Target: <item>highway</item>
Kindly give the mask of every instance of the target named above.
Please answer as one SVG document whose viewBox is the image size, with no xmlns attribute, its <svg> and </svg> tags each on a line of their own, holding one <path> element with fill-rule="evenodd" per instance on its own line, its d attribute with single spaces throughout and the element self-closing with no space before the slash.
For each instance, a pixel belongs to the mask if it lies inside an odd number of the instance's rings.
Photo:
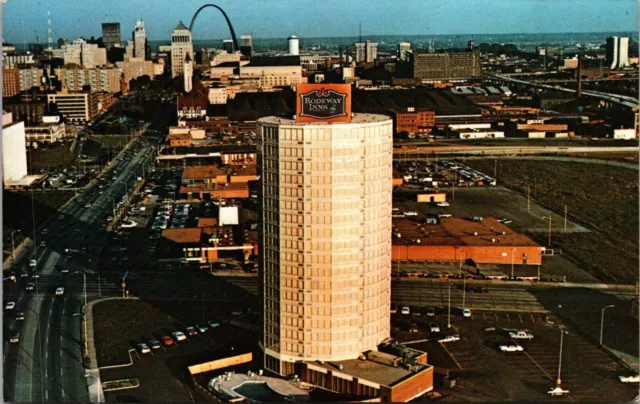
<svg viewBox="0 0 640 404">
<path fill-rule="evenodd" d="M 414 160 L 416 156 L 425 155 L 421 158 L 427 158 L 427 156 L 441 155 L 478 155 L 482 156 L 493 155 L 505 155 L 510 156 L 532 154 L 530 155 L 543 154 L 565 154 L 588 153 L 609 153 L 638 152 L 640 148 L 636 146 L 527 146 L 491 146 L 454 145 L 450 146 L 415 146 L 415 148 L 398 149 L 394 149 L 393 153 L 395 160 Z"/>
<path fill-rule="evenodd" d="M 112 162 L 102 181 L 95 181 L 60 212 L 47 226 L 48 234 L 42 236 L 42 229 L 38 230 L 34 238 L 35 250 L 22 256 L 13 266 L 19 281 L 15 283 L 5 281 L 3 285 L 4 302 L 15 301 L 16 307 L 12 310 L 5 310 L 4 332 L 6 336 L 12 330 L 17 330 L 21 333 L 19 343 L 11 344 L 5 341 L 3 362 L 4 386 L 4 401 L 19 402 L 38 402 L 89 401 L 83 358 L 82 308 L 83 304 L 83 273 L 87 273 L 87 289 L 93 289 L 99 276 L 92 269 L 97 262 L 107 235 L 104 228 L 105 218 L 112 215 L 114 205 L 130 192 L 137 178 L 153 163 L 154 153 L 157 147 L 157 140 L 143 135 L 133 140 L 121 154 Z M 148 130 L 166 131 L 171 105 L 163 105 Z M 29 267 L 29 260 L 34 253 L 37 258 L 36 272 L 41 276 L 20 277 L 21 269 Z M 32 292 L 25 292 L 24 287 L 28 282 L 33 282 L 36 289 Z M 24 321 L 14 320 L 15 314 L 18 310 L 25 313 Z M 61 285 L 65 288 L 63 296 L 55 296 L 55 289 Z M 112 295 L 114 287 L 104 285 L 105 295 Z M 99 297 L 103 288 L 101 284 L 97 294 L 86 295 L 92 299 Z M 69 273 L 62 273 L 61 268 L 69 268 Z M 47 246 L 37 247 L 44 240 Z M 67 249 L 75 250 L 68 254 Z"/>
</svg>

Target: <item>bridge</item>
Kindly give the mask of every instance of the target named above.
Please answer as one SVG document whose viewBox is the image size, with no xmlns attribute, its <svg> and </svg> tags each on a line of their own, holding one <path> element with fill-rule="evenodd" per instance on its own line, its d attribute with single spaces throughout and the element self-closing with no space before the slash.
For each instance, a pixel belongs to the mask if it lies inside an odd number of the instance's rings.
<svg viewBox="0 0 640 404">
<path fill-rule="evenodd" d="M 639 101 L 637 98 L 623 95 L 613 94 L 590 90 L 583 90 L 581 94 L 601 99 L 605 101 L 614 103 L 628 107 L 634 110 L 638 110 Z M 571 93 L 576 93 L 577 90 L 573 89 L 522 80 L 500 75 L 489 75 L 494 79 L 507 82 L 551 90 L 566 92 Z"/>
</svg>

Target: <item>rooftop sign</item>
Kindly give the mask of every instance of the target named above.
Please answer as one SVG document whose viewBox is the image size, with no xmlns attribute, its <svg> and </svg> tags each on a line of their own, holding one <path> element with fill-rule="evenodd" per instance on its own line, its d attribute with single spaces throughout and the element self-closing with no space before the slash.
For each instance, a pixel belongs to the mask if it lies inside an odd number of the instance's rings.
<svg viewBox="0 0 640 404">
<path fill-rule="evenodd" d="M 347 84 L 299 84 L 297 88 L 296 117 L 296 121 L 307 122 L 351 122 L 351 85 Z"/>
</svg>

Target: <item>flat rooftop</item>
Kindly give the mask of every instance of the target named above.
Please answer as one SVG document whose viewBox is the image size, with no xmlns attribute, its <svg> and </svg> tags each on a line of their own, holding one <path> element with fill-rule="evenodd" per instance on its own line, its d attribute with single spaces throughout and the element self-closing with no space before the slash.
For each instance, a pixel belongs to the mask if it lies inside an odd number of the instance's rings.
<svg viewBox="0 0 640 404">
<path fill-rule="evenodd" d="M 442 218 L 440 224 L 424 224 L 406 219 L 393 220 L 392 226 L 394 235 L 392 241 L 393 245 L 416 245 L 439 246 L 506 246 L 535 247 L 540 246 L 528 237 L 515 231 L 507 226 L 490 217 L 485 217 L 481 222 L 458 218 Z"/>
<path fill-rule="evenodd" d="M 258 119 L 258 122 L 273 124 L 295 125 L 299 125 L 303 126 L 308 125 L 327 125 L 356 124 L 383 122 L 391 119 L 391 117 L 385 115 L 360 113 L 353 113 L 351 122 L 300 122 L 290 118 L 286 118 L 275 116 L 269 116 Z"/>
</svg>

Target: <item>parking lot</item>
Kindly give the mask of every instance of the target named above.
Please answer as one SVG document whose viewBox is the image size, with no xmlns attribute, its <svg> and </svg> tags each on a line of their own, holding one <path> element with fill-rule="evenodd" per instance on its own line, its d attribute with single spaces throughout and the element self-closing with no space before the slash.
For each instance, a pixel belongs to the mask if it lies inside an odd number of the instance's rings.
<svg viewBox="0 0 640 404">
<path fill-rule="evenodd" d="M 604 351 L 586 339 L 570 327 L 565 326 L 561 380 L 563 388 L 570 391 L 568 396 L 551 398 L 547 393 L 555 384 L 558 368 L 560 333 L 557 318 L 524 312 L 494 312 L 484 311 L 474 313 L 471 318 L 463 318 L 457 314 L 451 316 L 452 330 L 443 333 L 460 335 L 460 341 L 444 343 L 441 347 L 434 343 L 411 344 L 414 348 L 426 350 L 429 354 L 429 362 L 440 367 L 452 367 L 452 375 L 458 377 L 455 388 L 442 387 L 443 401 L 581 401 L 598 402 L 631 401 L 637 394 L 639 386 L 619 383 L 618 376 L 631 373 Z M 437 323 L 442 331 L 447 329 L 447 311 L 440 311 L 435 317 L 393 315 L 393 323 L 397 328 L 394 337 L 406 341 L 433 337 L 428 328 L 431 323 Z M 508 331 L 525 330 L 535 336 L 529 341 L 510 339 Z M 525 348 L 523 352 L 500 352 L 498 346 L 502 344 L 510 345 L 516 343 Z M 421 330 L 417 333 L 408 333 L 400 329 L 408 321 L 416 323 Z M 443 356 L 442 350 L 450 359 L 449 363 Z M 556 324 L 548 324 L 550 319 Z"/>
<path fill-rule="evenodd" d="M 185 313 L 197 313 L 189 317 L 176 318 L 164 311 L 158 304 L 131 299 L 126 301 L 106 301 L 95 306 L 96 320 L 96 341 L 100 366 L 129 363 L 129 357 L 133 361 L 131 366 L 100 370 L 102 382 L 126 379 L 137 379 L 141 382 L 138 388 L 104 393 L 108 402 L 134 402 L 139 401 L 150 402 L 162 396 L 167 402 L 186 402 L 190 400 L 190 393 L 184 383 L 187 366 L 208 361 L 250 349 L 255 343 L 257 337 L 251 335 L 246 331 L 230 325 L 228 321 L 231 316 L 228 306 L 207 306 L 205 315 L 220 321 L 220 326 L 192 336 L 183 341 L 174 340 L 173 344 L 169 346 L 162 344 L 161 348 L 145 354 L 136 349 L 136 345 L 141 342 L 147 343 L 151 339 L 162 341 L 162 336 L 171 336 L 174 331 L 181 330 L 185 332 L 187 325 L 195 325 L 196 318 L 200 318 L 201 312 L 188 307 L 182 307 Z"/>
</svg>

